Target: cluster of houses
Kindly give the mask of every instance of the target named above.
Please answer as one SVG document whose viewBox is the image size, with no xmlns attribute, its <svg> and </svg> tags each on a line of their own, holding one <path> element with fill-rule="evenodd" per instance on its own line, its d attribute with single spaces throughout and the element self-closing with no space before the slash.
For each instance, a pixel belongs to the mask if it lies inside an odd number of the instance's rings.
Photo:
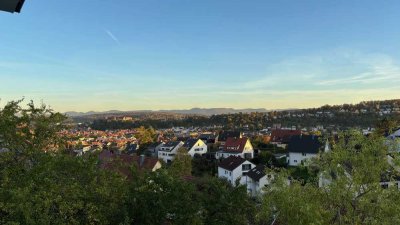
<svg viewBox="0 0 400 225">
<path fill-rule="evenodd" d="M 262 194 L 265 187 L 269 185 L 273 179 L 273 174 L 268 174 L 264 165 L 256 165 L 251 162 L 242 155 L 230 155 L 221 161 L 218 166 L 218 176 L 226 180 L 233 185 L 241 184 L 246 186 L 249 194 L 254 197 Z M 287 157 L 287 164 L 290 166 L 307 165 L 310 159 L 318 157 L 320 153 L 332 151 L 328 141 L 319 140 L 319 138 L 313 135 L 309 135 L 297 134 L 291 131 L 287 131 L 286 134 L 290 136 L 287 148 L 288 152 Z M 394 180 L 389 178 L 389 177 L 393 178 L 392 174 L 387 176 L 382 176 L 380 184 L 383 188 L 387 188 L 391 186 L 395 186 L 400 189 L 400 177 L 395 175 Z M 400 152 L 400 128 L 397 131 L 387 136 L 387 140 L 391 146 L 396 147 L 391 151 Z M 323 187 L 329 184 L 333 180 L 332 174 L 325 171 L 327 173 L 321 172 L 319 179 L 319 186 Z M 388 155 L 387 158 L 389 163 L 398 174 L 400 172 L 400 168 L 393 163 L 394 160 L 392 156 Z M 284 131 L 274 133 L 279 137 L 283 135 Z M 277 140 L 275 136 L 271 138 Z M 280 140 L 284 142 L 285 138 Z"/>
<path fill-rule="evenodd" d="M 161 161 L 168 164 L 173 162 L 177 154 L 179 149 L 183 149 L 192 157 L 199 155 L 211 154 L 213 159 L 218 160 L 218 177 L 225 179 L 232 185 L 240 184 L 246 186 L 249 194 L 252 196 L 257 196 L 263 193 L 264 187 L 269 185 L 274 178 L 272 174 L 267 174 L 265 165 L 257 165 L 252 162 L 252 158 L 257 157 L 257 151 L 253 146 L 249 138 L 244 136 L 243 133 L 234 131 L 224 131 L 218 134 L 207 132 L 200 134 L 195 138 L 189 138 L 185 140 L 178 140 L 162 141 L 151 144 L 147 149 L 146 155 L 137 156 L 136 151 L 138 146 L 134 136 L 134 131 L 120 131 L 111 135 L 112 139 L 122 140 L 126 147 L 125 151 L 117 151 L 106 149 L 101 152 L 99 157 L 103 168 L 110 169 L 115 169 L 113 165 L 113 161 L 118 160 L 127 165 L 135 164 L 139 170 L 154 171 L 162 167 Z M 286 158 L 287 166 L 293 166 L 306 165 L 309 160 L 317 157 L 322 152 L 326 152 L 330 151 L 330 146 L 328 140 L 323 140 L 318 136 L 305 134 L 301 130 L 291 129 L 278 129 L 276 128 L 271 130 L 270 134 L 268 137 L 269 143 L 286 149 L 287 153 L 275 157 Z M 399 143 L 400 137 L 400 129 L 392 134 L 387 136 L 388 143 Z M 320 176 L 320 185 L 322 186 L 329 182 L 329 179 Z M 218 149 L 210 154 L 209 147 L 217 143 Z M 105 133 L 101 133 L 102 136 L 93 140 L 94 142 L 103 140 Z M 90 132 L 84 140 L 86 141 L 94 134 Z M 400 144 L 397 144 L 395 150 L 400 152 Z M 120 172 L 129 174 L 126 168 Z M 382 185 L 391 185 L 387 182 L 383 181 Z M 130 140 L 132 144 L 126 145 Z M 111 139 L 107 139 L 106 143 Z"/>
</svg>

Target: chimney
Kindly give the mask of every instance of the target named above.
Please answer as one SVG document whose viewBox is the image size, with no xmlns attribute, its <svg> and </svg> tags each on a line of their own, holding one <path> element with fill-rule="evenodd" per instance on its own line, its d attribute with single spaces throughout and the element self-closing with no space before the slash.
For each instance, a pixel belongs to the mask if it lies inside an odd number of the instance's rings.
<svg viewBox="0 0 400 225">
<path fill-rule="evenodd" d="M 141 155 L 140 156 L 139 167 L 142 167 L 144 163 L 145 157 L 145 155 L 143 154 Z"/>
</svg>

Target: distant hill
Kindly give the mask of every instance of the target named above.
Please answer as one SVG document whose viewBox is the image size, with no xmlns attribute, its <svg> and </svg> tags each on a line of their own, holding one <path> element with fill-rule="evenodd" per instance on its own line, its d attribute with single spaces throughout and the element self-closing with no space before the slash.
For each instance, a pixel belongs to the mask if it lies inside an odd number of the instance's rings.
<svg viewBox="0 0 400 225">
<path fill-rule="evenodd" d="M 161 110 L 158 112 L 166 112 L 184 114 L 188 114 L 207 115 L 207 116 L 214 115 L 225 114 L 242 113 L 261 112 L 269 112 L 264 108 L 260 108 L 254 109 L 250 108 L 244 109 L 224 108 L 191 108 L 193 109 L 185 110 Z"/>
<path fill-rule="evenodd" d="M 66 115 L 70 117 L 77 117 L 93 115 L 100 114 L 108 114 L 119 113 L 123 113 L 123 111 L 114 110 L 110 110 L 110 111 L 99 112 L 93 111 L 85 112 L 81 112 L 71 111 L 65 112 Z"/>
<path fill-rule="evenodd" d="M 126 111 L 113 110 L 100 112 L 93 111 L 85 112 L 79 112 L 71 111 L 65 112 L 66 115 L 70 117 L 81 117 L 94 115 L 119 114 L 127 114 L 143 112 L 155 112 L 153 113 L 161 112 L 170 113 L 183 114 L 204 115 L 206 116 L 224 114 L 242 113 L 261 112 L 267 112 L 269 111 L 264 108 L 260 108 L 254 109 L 250 108 L 244 109 L 222 108 L 191 108 L 193 109 L 175 110 L 162 110 L 156 111 L 148 110 Z"/>
</svg>

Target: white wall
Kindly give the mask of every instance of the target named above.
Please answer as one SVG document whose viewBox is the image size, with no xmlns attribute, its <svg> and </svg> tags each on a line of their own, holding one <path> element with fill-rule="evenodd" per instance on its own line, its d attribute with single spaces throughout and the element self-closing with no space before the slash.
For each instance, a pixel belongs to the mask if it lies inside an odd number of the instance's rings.
<svg viewBox="0 0 400 225">
<path fill-rule="evenodd" d="M 236 180 L 239 179 L 240 183 L 241 184 L 245 185 L 245 184 L 242 178 L 246 176 L 243 176 L 243 172 L 247 172 L 256 166 L 252 163 L 246 160 L 246 161 L 232 171 L 226 170 L 220 167 L 218 167 L 218 177 L 226 179 L 234 186 L 236 184 Z M 248 170 L 242 170 L 242 165 L 246 165 L 244 164 L 250 164 L 251 166 L 252 167 Z"/>
<path fill-rule="evenodd" d="M 158 151 L 158 158 L 163 160 L 164 162 L 173 161 L 176 155 L 178 149 L 182 147 L 183 146 L 183 142 L 180 142 L 177 146 L 170 151 L 168 150 L 172 148 L 167 148 L 161 147 Z M 167 150 L 162 150 L 165 149 Z"/>
<path fill-rule="evenodd" d="M 199 139 L 196 143 L 188 152 L 188 154 L 192 157 L 194 157 L 195 154 L 199 154 L 202 155 L 206 153 L 207 153 L 207 147 L 206 143 L 205 143 L 201 140 Z"/>
<path fill-rule="evenodd" d="M 297 166 L 301 164 L 301 162 L 306 160 L 309 159 L 317 157 L 317 154 L 307 153 L 299 153 L 289 152 L 289 156 L 288 161 L 289 166 Z"/>
<path fill-rule="evenodd" d="M 224 158 L 228 158 L 230 156 L 235 156 L 243 158 L 245 158 L 245 154 L 247 153 L 251 154 L 251 157 L 249 158 L 254 158 L 254 150 L 252 145 L 250 141 L 248 140 L 244 148 L 243 152 L 239 153 L 234 153 L 226 152 L 222 150 L 217 152 L 215 158 L 216 156 L 216 159 Z"/>
<path fill-rule="evenodd" d="M 263 177 L 259 179 L 261 180 L 257 181 L 256 181 L 251 178 L 247 176 L 246 175 L 246 180 L 247 190 L 250 195 L 254 197 L 262 195 L 264 192 L 264 188 L 266 185 L 270 185 L 271 182 L 273 178 L 272 177 L 268 178 L 268 174 Z"/>
</svg>

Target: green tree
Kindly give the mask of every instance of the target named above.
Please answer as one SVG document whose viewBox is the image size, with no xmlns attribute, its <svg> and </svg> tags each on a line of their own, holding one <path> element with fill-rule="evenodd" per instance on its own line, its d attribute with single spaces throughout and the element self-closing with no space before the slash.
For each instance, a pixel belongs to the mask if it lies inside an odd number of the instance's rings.
<svg viewBox="0 0 400 225">
<path fill-rule="evenodd" d="M 182 147 L 177 150 L 177 151 L 176 155 L 169 169 L 170 174 L 171 174 L 178 177 L 186 176 L 190 176 L 192 171 L 192 159 L 188 152 L 187 148 L 183 147 Z"/>
<path fill-rule="evenodd" d="M 97 155 L 79 158 L 62 153 L 63 141 L 58 132 L 63 128 L 61 124 L 65 117 L 59 113 L 55 113 L 44 105 L 36 107 L 31 101 L 26 108 L 21 107 L 22 100 L 10 102 L 0 111 L 0 133 L 3 147 L 9 150 L 0 154 L 0 224 L 101 224 L 120 223 L 125 221 L 126 215 L 124 208 L 125 198 L 127 194 L 125 180 L 121 177 L 103 170 L 99 170 L 97 164 Z"/>
<path fill-rule="evenodd" d="M 255 204 L 249 197 L 245 186 L 241 185 L 233 187 L 230 183 L 215 177 L 205 177 L 200 179 L 196 180 L 196 184 L 198 191 L 198 200 L 202 207 L 202 215 L 204 224 L 211 225 L 228 225 L 233 224 L 237 225 L 254 224 Z"/>
<path fill-rule="evenodd" d="M 28 103 L 26 108 L 21 106 L 23 100 L 21 100 L 8 102 L 0 112 L 0 147 L 6 148 L 12 150 L 25 151 L 26 153 L 32 151 L 52 151 L 57 150 L 62 147 L 64 147 L 64 141 L 58 133 L 60 131 L 64 128 L 62 122 L 67 118 L 63 115 L 55 112 L 43 104 L 38 107 L 36 107 L 32 101 Z"/>
<path fill-rule="evenodd" d="M 169 223 L 174 224 L 202 224 L 202 219 L 198 214 L 200 211 L 200 205 L 194 199 L 194 193 L 196 193 L 194 185 L 179 178 L 172 176 L 165 170 L 161 169 L 154 173 L 147 174 L 132 181 L 130 187 L 128 207 L 133 224 L 165 224 Z"/>
<path fill-rule="evenodd" d="M 140 144 L 143 145 L 153 142 L 155 138 L 156 133 L 154 129 L 151 127 L 147 128 L 147 129 L 143 126 L 142 126 L 137 129 L 136 128 L 136 133 L 135 135 L 137 139 L 138 139 Z"/>
<path fill-rule="evenodd" d="M 383 138 L 366 137 L 355 131 L 350 131 L 340 135 L 340 140 L 329 153 L 324 153 L 309 166 L 319 171 L 320 176 L 325 183 L 322 187 L 318 186 L 319 178 L 312 182 L 306 183 L 294 180 L 288 185 L 288 173 L 284 170 L 276 174 L 276 182 L 268 188 L 263 201 L 263 208 L 260 218 L 264 221 L 273 221 L 275 217 L 280 224 L 400 224 L 400 208 L 397 203 L 400 196 L 397 187 L 385 189 L 379 185 L 383 175 L 387 175 L 390 180 L 395 169 L 387 160 L 388 150 Z"/>
</svg>

